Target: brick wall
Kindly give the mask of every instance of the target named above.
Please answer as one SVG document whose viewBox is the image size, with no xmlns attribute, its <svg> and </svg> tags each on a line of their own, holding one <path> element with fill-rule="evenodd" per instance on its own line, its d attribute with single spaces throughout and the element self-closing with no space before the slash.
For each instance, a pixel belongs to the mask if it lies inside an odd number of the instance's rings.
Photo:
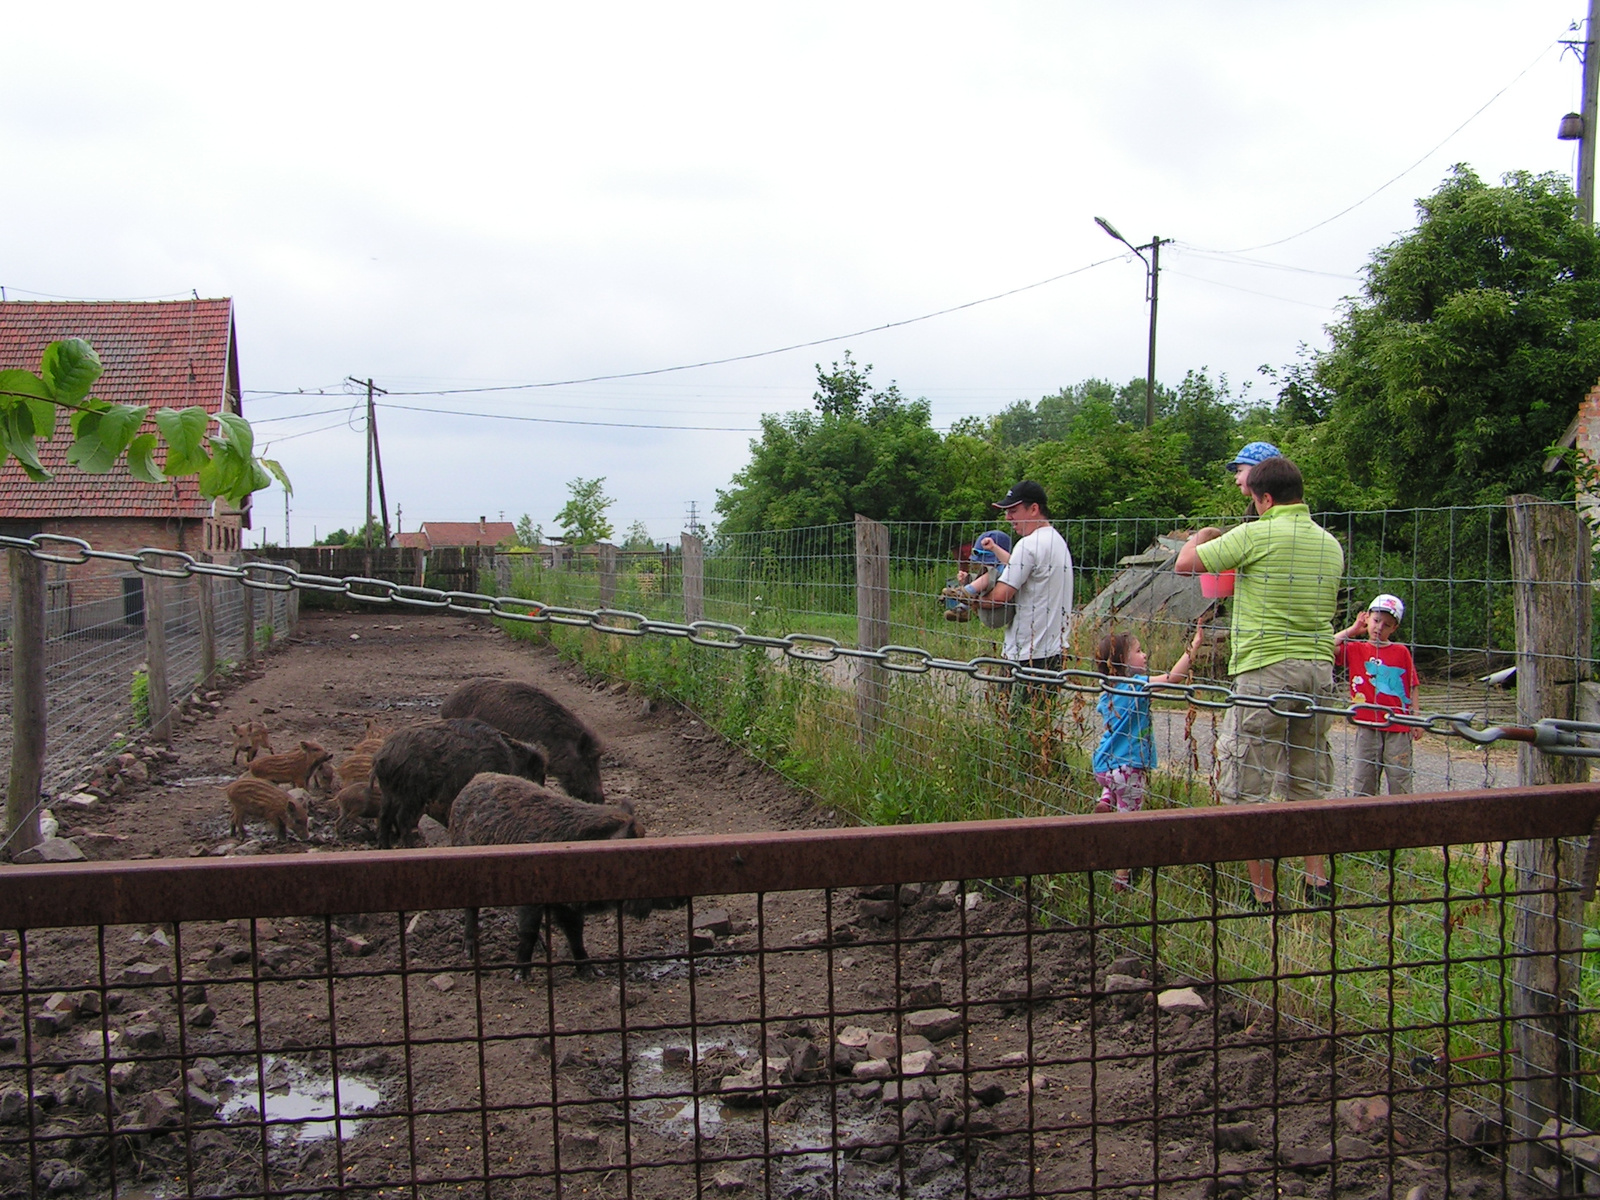
<svg viewBox="0 0 1600 1200">
<path fill-rule="evenodd" d="M 239 545 L 239 522 L 237 517 L 156 520 L 152 519 L 82 517 L 41 520 L 29 526 L 29 532 L 58 534 L 82 539 L 96 549 L 130 553 L 146 547 L 181 550 L 195 556 L 210 554 L 219 560 L 231 557 Z M 98 602 L 120 601 L 123 591 L 122 578 L 135 574 L 127 564 L 94 560 L 82 565 L 48 567 L 47 578 L 51 584 L 51 608 L 72 607 Z M 9 571 L 0 571 L 0 604 L 9 606 Z M 71 554 L 71 547 L 60 547 L 61 553 Z"/>
</svg>

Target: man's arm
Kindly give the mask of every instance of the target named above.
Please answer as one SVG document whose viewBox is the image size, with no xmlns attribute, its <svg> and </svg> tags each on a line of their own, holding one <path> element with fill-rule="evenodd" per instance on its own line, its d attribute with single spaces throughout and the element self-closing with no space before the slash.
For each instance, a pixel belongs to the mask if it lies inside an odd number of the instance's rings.
<svg viewBox="0 0 1600 1200">
<path fill-rule="evenodd" d="M 1222 535 L 1222 531 L 1216 527 L 1206 527 L 1193 534 L 1180 550 L 1174 566 L 1175 573 L 1183 575 L 1193 575 L 1202 573 L 1205 569 L 1198 556 L 1198 546 L 1216 539 Z"/>
<path fill-rule="evenodd" d="M 999 608 L 1012 601 L 1017 594 L 1018 589 L 1011 585 L 1003 582 L 998 582 L 988 592 L 971 602 L 973 606 L 981 608 Z"/>
</svg>

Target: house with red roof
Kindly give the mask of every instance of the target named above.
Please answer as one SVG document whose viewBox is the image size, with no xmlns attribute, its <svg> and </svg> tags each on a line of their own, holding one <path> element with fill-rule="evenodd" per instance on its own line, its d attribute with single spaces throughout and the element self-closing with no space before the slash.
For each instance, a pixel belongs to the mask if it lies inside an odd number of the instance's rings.
<svg viewBox="0 0 1600 1200">
<path fill-rule="evenodd" d="M 77 337 L 90 342 L 105 368 L 91 395 L 115 403 L 242 414 L 235 322 L 230 298 L 152 302 L 0 302 L 0 366 L 37 370 L 44 348 L 54 340 Z M 239 509 L 224 501 L 203 499 L 193 476 L 155 485 L 135 480 L 120 461 L 108 474 L 89 475 L 65 462 L 70 436 L 63 412 L 54 439 L 38 444 L 40 461 L 55 477 L 46 483 L 32 482 L 13 459 L 0 468 L 0 532 L 16 535 L 51 533 L 81 538 L 96 548 L 127 552 L 146 547 L 174 549 L 218 560 L 231 560 L 241 549 L 242 530 L 250 526 L 249 500 Z M 119 577 L 137 578 L 123 566 L 95 561 L 70 570 L 71 604 L 120 596 L 125 588 Z"/>
<path fill-rule="evenodd" d="M 430 550 L 444 548 L 481 548 L 490 549 L 503 544 L 514 544 L 516 539 L 515 523 L 505 521 L 489 522 L 481 515 L 477 522 L 453 522 L 423 521 L 418 532 L 407 534 L 397 534 L 396 545 L 418 547 Z"/>
</svg>

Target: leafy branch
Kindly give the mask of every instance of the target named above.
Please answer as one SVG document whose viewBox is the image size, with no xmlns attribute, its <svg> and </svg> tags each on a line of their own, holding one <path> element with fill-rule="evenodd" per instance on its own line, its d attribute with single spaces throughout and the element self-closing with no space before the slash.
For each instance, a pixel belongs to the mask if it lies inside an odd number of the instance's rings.
<svg viewBox="0 0 1600 1200">
<path fill-rule="evenodd" d="M 212 414 L 202 407 L 171 409 L 109 403 L 88 395 L 104 369 L 93 347 L 81 338 L 52 341 L 44 350 L 39 371 L 0 368 L 0 465 L 13 456 L 32 480 L 42 483 L 52 478 L 38 457 L 37 442 L 54 438 L 60 409 L 68 409 L 72 443 L 65 454 L 67 463 L 89 474 L 107 474 L 124 457 L 130 476 L 155 485 L 179 477 L 195 476 L 204 498 L 222 497 L 237 508 L 249 494 L 268 487 L 275 478 L 291 493 L 290 481 L 278 462 L 254 456 L 253 430 L 243 417 L 228 413 Z M 154 420 L 157 432 L 140 432 L 148 416 Z M 163 445 L 166 451 L 158 467 L 155 454 Z"/>
</svg>

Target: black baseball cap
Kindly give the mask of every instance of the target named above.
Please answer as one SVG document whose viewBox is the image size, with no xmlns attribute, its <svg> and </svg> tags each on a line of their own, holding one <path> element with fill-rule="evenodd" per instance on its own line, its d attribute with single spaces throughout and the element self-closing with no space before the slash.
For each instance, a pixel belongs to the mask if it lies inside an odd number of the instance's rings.
<svg viewBox="0 0 1600 1200">
<path fill-rule="evenodd" d="M 1037 504 L 1044 508 L 1047 504 L 1046 494 L 1041 485 L 1029 480 L 1022 480 L 1012 487 L 1002 501 L 994 503 L 994 507 L 1001 509 L 1008 509 L 1020 504 Z"/>
</svg>

